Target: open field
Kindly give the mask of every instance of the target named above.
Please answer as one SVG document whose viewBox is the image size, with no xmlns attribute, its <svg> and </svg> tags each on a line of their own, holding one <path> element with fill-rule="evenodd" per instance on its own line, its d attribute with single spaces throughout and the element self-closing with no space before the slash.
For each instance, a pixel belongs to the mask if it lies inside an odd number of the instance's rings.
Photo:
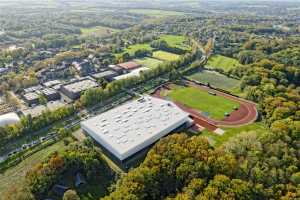
<svg viewBox="0 0 300 200">
<path fill-rule="evenodd" d="M 95 26 L 97 27 L 86 28 L 82 28 L 80 29 L 81 31 L 81 35 L 86 36 L 105 36 L 109 35 L 118 31 L 117 29 L 113 29 L 108 27 L 99 26 Z"/>
<path fill-rule="evenodd" d="M 190 50 L 191 47 L 185 44 L 186 40 L 187 42 L 187 37 L 180 35 L 162 35 L 160 38 L 160 39 L 165 41 L 172 47 L 174 47 L 185 50 Z"/>
<path fill-rule="evenodd" d="M 131 45 L 125 49 L 124 50 L 122 53 L 119 54 L 127 53 L 131 55 L 131 56 L 135 54 L 134 53 L 138 50 L 139 50 L 143 49 L 152 51 L 153 49 L 150 45 L 149 43 L 145 43 L 141 44 L 137 44 Z"/>
<path fill-rule="evenodd" d="M 225 70 L 223 71 L 227 71 L 231 69 L 241 65 L 237 60 L 233 58 L 227 57 L 220 55 L 215 55 L 211 57 L 210 57 L 206 65 L 207 68 L 213 68 L 211 69 L 219 68 Z"/>
<path fill-rule="evenodd" d="M 164 51 L 157 51 L 153 52 L 153 57 L 161 60 L 170 61 L 174 61 L 178 59 L 179 59 L 180 56 L 176 54 L 171 53 Z"/>
<path fill-rule="evenodd" d="M 210 71 L 206 70 L 202 70 L 189 76 L 188 78 L 204 83 L 208 83 L 212 86 L 226 90 L 234 93 L 234 94 L 238 93 L 240 84 L 240 81 L 236 79 L 230 78 L 224 75 L 217 72 Z"/>
<path fill-rule="evenodd" d="M 263 123 L 259 122 L 257 122 L 252 124 L 234 128 L 224 128 L 225 131 L 224 135 L 218 135 L 208 130 L 207 129 L 200 133 L 201 135 L 202 136 L 207 137 L 213 146 L 217 147 L 228 141 L 231 138 L 235 137 L 244 132 L 254 131 L 257 135 L 260 135 L 264 133 L 268 132 L 267 128 L 263 126 Z"/>
<path fill-rule="evenodd" d="M 234 107 L 239 107 L 239 104 L 224 97 L 220 96 L 216 96 L 212 95 L 207 92 L 194 87 L 174 87 L 173 89 L 166 94 L 169 97 L 173 100 L 193 109 L 195 109 L 201 112 L 205 115 L 211 118 L 216 120 L 220 120 L 224 119 L 224 114 L 227 113 L 231 113 L 234 109 Z"/>
<path fill-rule="evenodd" d="M 151 9 L 130 9 L 129 12 L 132 13 L 137 14 L 141 14 L 153 17 L 157 17 L 174 16 L 182 16 L 186 14 L 183 12 L 169 11 L 165 10 Z"/>
<path fill-rule="evenodd" d="M 60 141 L 50 146 L 39 151 L 27 158 L 17 165 L 8 169 L 4 173 L 0 174 L 0 194 L 1 194 L 7 189 L 12 186 L 15 186 L 23 182 L 26 174 L 28 170 L 29 170 L 36 164 L 44 160 L 51 154 L 54 152 L 62 152 L 66 147 L 63 142 L 64 141 Z"/>
<path fill-rule="evenodd" d="M 161 64 L 162 62 L 163 64 L 163 61 L 156 59 L 148 57 L 144 57 L 146 58 L 136 59 L 134 61 L 146 67 L 150 68 L 154 68 Z"/>
</svg>

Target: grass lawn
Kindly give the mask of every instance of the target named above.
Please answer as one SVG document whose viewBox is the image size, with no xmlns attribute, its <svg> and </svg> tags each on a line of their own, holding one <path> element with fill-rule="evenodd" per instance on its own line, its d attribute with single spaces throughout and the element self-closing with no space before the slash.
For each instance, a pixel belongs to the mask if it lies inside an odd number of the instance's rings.
<svg viewBox="0 0 300 200">
<path fill-rule="evenodd" d="M 83 28 L 79 29 L 81 30 L 81 35 L 86 36 L 105 36 L 109 35 L 118 31 L 119 30 L 107 27 L 100 26 L 96 26 L 96 27 L 87 28 Z"/>
<path fill-rule="evenodd" d="M 153 57 L 161 60 L 170 61 L 174 61 L 178 59 L 179 59 L 180 56 L 176 54 L 171 53 L 164 51 L 157 51 L 153 52 Z"/>
<path fill-rule="evenodd" d="M 130 9 L 129 12 L 132 13 L 137 14 L 141 14 L 153 17 L 157 17 L 172 16 L 182 16 L 186 13 L 182 12 L 170 11 L 165 10 L 151 9 Z"/>
<path fill-rule="evenodd" d="M 168 96 L 173 100 L 183 104 L 187 106 L 188 107 L 201 111 L 205 114 L 214 119 L 221 120 L 224 118 L 224 114 L 227 113 L 231 113 L 234 109 L 234 107 L 239 107 L 239 104 L 235 102 L 229 100 L 221 96 L 215 96 L 208 94 L 208 92 L 200 90 L 200 89 L 193 87 L 176 87 L 170 91 L 167 95 Z"/>
<path fill-rule="evenodd" d="M 233 58 L 227 57 L 220 55 L 215 55 L 211 57 L 210 57 L 206 65 L 207 68 L 220 68 L 224 70 L 225 71 L 227 71 L 231 69 L 241 65 L 237 60 Z"/>
<path fill-rule="evenodd" d="M 141 44 L 137 44 L 131 45 L 125 49 L 124 49 L 122 53 L 115 54 L 117 55 L 115 56 L 121 55 L 125 53 L 129 53 L 131 56 L 134 55 L 134 54 L 137 50 L 144 49 L 151 51 L 154 49 L 150 46 L 150 44 L 148 43 L 145 43 Z"/>
<path fill-rule="evenodd" d="M 137 59 L 133 60 L 136 62 L 146 67 L 150 68 L 154 68 L 161 64 L 162 63 L 164 62 L 162 61 L 157 59 L 146 57 L 145 58 Z"/>
<path fill-rule="evenodd" d="M 189 78 L 203 83 L 208 83 L 212 86 L 226 90 L 231 92 L 235 94 L 237 94 L 239 90 L 240 82 L 240 81 L 236 79 L 230 78 L 224 75 L 217 72 L 210 71 L 206 70 L 202 70 L 202 71 L 195 73 L 189 76 Z"/>
<path fill-rule="evenodd" d="M 165 41 L 172 47 L 174 47 L 185 50 L 189 50 L 192 48 L 184 43 L 187 41 L 187 37 L 180 35 L 163 35 L 159 37 L 161 38 L 160 39 Z"/>
<path fill-rule="evenodd" d="M 261 122 L 257 122 L 252 124 L 239 127 L 235 128 L 223 128 L 226 132 L 221 136 L 211 132 L 207 130 L 205 130 L 201 133 L 199 134 L 202 136 L 207 137 L 213 146 L 217 147 L 228 141 L 230 138 L 235 137 L 244 132 L 255 131 L 257 135 L 260 135 L 269 131 L 265 128 Z"/>
<path fill-rule="evenodd" d="M 36 164 L 44 160 L 52 153 L 57 151 L 60 152 L 64 151 L 66 147 L 63 142 L 64 141 L 60 141 L 44 149 L 39 151 L 27 158 L 17 165 L 8 169 L 4 173 L 0 174 L 0 194 L 2 194 L 5 190 L 14 185 L 15 186 L 22 183 L 24 180 L 27 171 L 28 171 Z"/>
</svg>

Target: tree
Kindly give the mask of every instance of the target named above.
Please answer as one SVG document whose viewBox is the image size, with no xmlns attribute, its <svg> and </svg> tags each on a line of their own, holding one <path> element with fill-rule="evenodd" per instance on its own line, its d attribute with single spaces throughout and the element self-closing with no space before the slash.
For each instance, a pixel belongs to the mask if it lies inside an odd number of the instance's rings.
<svg viewBox="0 0 300 200">
<path fill-rule="evenodd" d="M 63 198 L 63 200 L 80 200 L 80 198 L 77 194 L 76 191 L 73 190 L 69 190 L 65 192 Z"/>
<path fill-rule="evenodd" d="M 41 94 L 40 96 L 39 94 L 39 103 L 43 105 L 46 105 L 47 103 L 47 97 L 46 99 L 45 95 Z"/>
</svg>

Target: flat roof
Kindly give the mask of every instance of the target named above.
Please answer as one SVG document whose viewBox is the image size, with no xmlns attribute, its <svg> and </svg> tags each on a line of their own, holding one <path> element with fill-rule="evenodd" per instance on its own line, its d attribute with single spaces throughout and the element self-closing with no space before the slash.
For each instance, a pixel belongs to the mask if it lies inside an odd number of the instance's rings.
<svg viewBox="0 0 300 200">
<path fill-rule="evenodd" d="M 39 95 L 35 92 L 30 92 L 23 95 L 23 97 L 27 100 L 34 100 L 39 98 Z"/>
<path fill-rule="evenodd" d="M 47 87 L 51 87 L 62 83 L 61 82 L 60 80 L 51 80 L 53 81 L 49 81 L 42 84 Z"/>
<path fill-rule="evenodd" d="M 129 61 L 131 62 L 127 62 L 118 64 L 118 66 L 122 67 L 123 69 L 130 70 L 135 69 L 142 66 L 140 65 L 142 64 L 139 64 L 133 61 Z"/>
<path fill-rule="evenodd" d="M 109 70 L 106 71 L 97 73 L 90 75 L 94 78 L 104 78 L 110 76 L 117 76 L 118 75 L 115 71 Z"/>
<path fill-rule="evenodd" d="M 34 92 L 43 88 L 42 87 L 41 85 L 37 85 L 35 86 L 34 86 L 24 89 L 24 92 L 27 93 Z"/>
<path fill-rule="evenodd" d="M 149 70 L 150 69 L 146 67 L 143 67 L 133 70 L 129 73 L 121 75 L 114 77 L 115 81 L 116 80 L 124 79 L 136 76 L 139 76 L 140 74 L 140 72 Z"/>
<path fill-rule="evenodd" d="M 99 85 L 96 82 L 90 79 L 82 79 L 84 80 L 79 80 L 75 82 L 62 86 L 67 90 L 74 93 L 81 92 L 94 87 L 96 87 Z"/>
<path fill-rule="evenodd" d="M 7 113 L 2 115 L 0 115 L 0 127 L 8 125 L 14 124 L 20 121 L 20 119 L 18 115 L 16 113 L 12 112 L 11 113 Z"/>
<path fill-rule="evenodd" d="M 50 88 L 46 88 L 42 90 L 42 93 L 45 95 L 49 95 L 55 94 L 59 93 L 55 90 Z"/>
<path fill-rule="evenodd" d="M 174 103 L 161 99 L 148 96 L 144 96 L 143 98 L 129 102 L 85 121 L 81 123 L 81 128 L 119 159 L 124 160 L 139 151 L 150 145 L 180 126 L 190 120 L 189 115 L 176 106 Z"/>
</svg>

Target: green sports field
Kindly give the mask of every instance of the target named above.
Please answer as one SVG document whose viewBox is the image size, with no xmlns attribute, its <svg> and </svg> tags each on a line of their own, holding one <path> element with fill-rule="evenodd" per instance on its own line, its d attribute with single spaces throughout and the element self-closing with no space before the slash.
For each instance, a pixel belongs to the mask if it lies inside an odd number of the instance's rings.
<svg viewBox="0 0 300 200">
<path fill-rule="evenodd" d="M 178 59 L 179 59 L 180 56 L 176 54 L 167 52 L 165 51 L 157 51 L 153 52 L 153 57 L 161 60 L 170 61 L 174 61 Z"/>
<path fill-rule="evenodd" d="M 172 47 L 174 47 L 185 50 L 189 50 L 192 48 L 186 44 L 184 43 L 187 42 L 187 37 L 180 35 L 162 35 L 161 37 L 160 35 L 160 40 L 164 40 L 165 41 Z"/>
<path fill-rule="evenodd" d="M 240 81 L 236 79 L 230 78 L 224 75 L 217 72 L 205 70 L 203 70 L 188 76 L 188 78 L 201 82 L 205 84 L 208 83 L 212 86 L 219 88 L 235 93 L 239 90 L 240 82 Z"/>
<path fill-rule="evenodd" d="M 224 114 L 227 113 L 231 113 L 234 109 L 234 107 L 239 107 L 239 104 L 235 102 L 229 100 L 221 96 L 216 96 L 212 95 L 207 92 L 194 87 L 173 87 L 171 91 L 169 91 L 166 95 L 174 101 L 178 102 L 186 106 L 197 110 L 202 112 L 204 114 L 213 119 L 220 120 L 224 119 Z"/>
<path fill-rule="evenodd" d="M 141 44 L 137 44 L 131 45 L 125 49 L 124 49 L 122 53 L 116 54 L 118 55 L 122 55 L 120 54 L 127 53 L 131 55 L 131 56 L 135 54 L 134 53 L 138 50 L 144 49 L 147 50 L 152 51 L 153 49 L 150 45 L 149 43 L 145 43 Z"/>
<path fill-rule="evenodd" d="M 225 70 L 223 71 L 227 71 L 238 66 L 242 66 L 241 65 L 236 59 L 220 55 L 215 55 L 211 57 L 210 57 L 206 65 L 207 68 L 219 68 Z"/>
<path fill-rule="evenodd" d="M 153 68 L 158 67 L 162 62 L 163 64 L 163 61 L 156 59 L 148 57 L 144 57 L 146 58 L 136 59 L 134 61 L 144 66 L 149 68 Z"/>
</svg>

